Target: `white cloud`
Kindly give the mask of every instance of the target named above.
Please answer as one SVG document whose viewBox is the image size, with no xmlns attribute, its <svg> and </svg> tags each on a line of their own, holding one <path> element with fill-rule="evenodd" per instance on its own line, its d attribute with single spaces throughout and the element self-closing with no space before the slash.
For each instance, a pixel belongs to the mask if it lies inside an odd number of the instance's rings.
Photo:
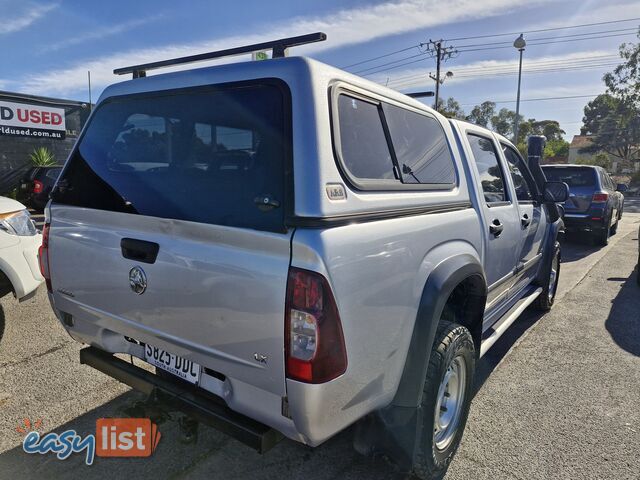
<svg viewBox="0 0 640 480">
<path fill-rule="evenodd" d="M 59 4 L 48 4 L 44 5 L 37 5 L 28 9 L 17 16 L 2 19 L 0 23 L 0 34 L 7 34 L 16 32 L 24 29 L 30 26 L 30 25 L 44 16 L 49 12 L 57 8 Z M 6 9 L 6 5 L 3 9 Z"/>
<path fill-rule="evenodd" d="M 558 16 L 554 19 L 537 24 L 528 26 L 525 30 L 531 30 L 561 27 L 572 25 L 579 25 L 615 21 L 640 17 L 640 3 L 636 0 L 617 1 L 609 0 L 606 4 L 600 0 L 591 0 L 589 1 L 580 2 L 580 5 L 572 16 Z M 632 21 L 620 23 L 590 27 L 594 31 L 613 29 L 638 27 L 638 21 Z M 557 33 L 560 35 L 571 34 L 571 30 Z M 581 34 L 585 30 L 579 30 Z"/>
<path fill-rule="evenodd" d="M 82 44 L 88 41 L 95 40 L 99 40 L 108 37 L 120 34 L 138 27 L 160 20 L 165 15 L 155 15 L 147 17 L 117 24 L 113 26 L 101 28 L 86 32 L 80 35 L 62 40 L 59 42 L 48 45 L 43 48 L 41 52 L 46 52 L 58 50 L 72 46 Z"/>
<path fill-rule="evenodd" d="M 93 84 L 97 90 L 116 80 L 112 73 L 114 68 L 230 47 L 317 31 L 325 31 L 328 36 L 328 42 L 296 48 L 296 53 L 306 53 L 348 45 L 367 42 L 375 39 L 440 25 L 501 15 L 523 8 L 550 2 L 551 0 L 452 0 L 445 2 L 438 0 L 402 0 L 362 8 L 346 9 L 322 16 L 294 18 L 251 35 L 240 35 L 192 44 L 168 45 L 160 47 L 117 53 L 77 63 L 69 67 L 29 76 L 19 84 L 19 88 L 33 93 L 56 94 L 67 94 L 86 90 L 86 71 L 91 70 Z"/>
</svg>

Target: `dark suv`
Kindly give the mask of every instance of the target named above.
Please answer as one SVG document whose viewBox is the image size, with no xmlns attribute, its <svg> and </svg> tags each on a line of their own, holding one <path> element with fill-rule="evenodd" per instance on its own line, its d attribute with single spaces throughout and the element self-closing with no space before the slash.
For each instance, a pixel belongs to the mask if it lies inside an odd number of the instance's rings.
<svg viewBox="0 0 640 480">
<path fill-rule="evenodd" d="M 18 199 L 28 207 L 38 210 L 43 210 L 48 201 L 50 193 L 62 169 L 62 166 L 38 166 L 30 168 L 22 179 L 18 194 Z"/>
<path fill-rule="evenodd" d="M 616 186 L 606 171 L 602 167 L 581 165 L 546 165 L 542 167 L 548 181 L 563 181 L 569 186 L 570 192 L 569 199 L 563 204 L 565 212 L 564 220 L 567 231 L 583 231 L 591 233 L 594 243 L 607 246 L 610 235 L 615 233 L 623 212 L 624 197 L 621 192 L 625 190 L 626 186 L 621 184 Z"/>
</svg>

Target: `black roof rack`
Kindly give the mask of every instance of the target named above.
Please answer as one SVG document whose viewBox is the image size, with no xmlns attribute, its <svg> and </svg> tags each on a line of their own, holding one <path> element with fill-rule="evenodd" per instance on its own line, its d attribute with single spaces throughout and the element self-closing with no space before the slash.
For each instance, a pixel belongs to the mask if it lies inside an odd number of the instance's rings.
<svg viewBox="0 0 640 480">
<path fill-rule="evenodd" d="M 272 58 L 278 58 L 285 57 L 289 47 L 292 47 L 326 40 L 326 34 L 321 32 L 315 33 L 249 45 L 189 56 L 149 63 L 115 69 L 113 72 L 118 75 L 132 73 L 134 78 L 145 77 L 148 70 L 201 61 L 255 52 L 263 50 L 272 50 Z"/>
</svg>

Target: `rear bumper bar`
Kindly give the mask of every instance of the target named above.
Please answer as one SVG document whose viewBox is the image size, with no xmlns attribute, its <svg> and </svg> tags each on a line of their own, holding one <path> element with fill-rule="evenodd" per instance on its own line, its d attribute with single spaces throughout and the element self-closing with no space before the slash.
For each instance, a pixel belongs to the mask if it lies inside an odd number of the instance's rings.
<svg viewBox="0 0 640 480">
<path fill-rule="evenodd" d="M 184 384 L 178 380 L 173 380 L 161 377 L 120 359 L 102 350 L 92 347 L 88 347 L 80 350 L 80 362 L 96 369 L 135 389 L 147 394 L 160 393 L 160 398 L 170 406 L 236 439 L 261 453 L 266 452 L 283 438 L 282 434 L 267 426 L 233 411 L 227 407 L 221 399 L 197 388 Z"/>
</svg>

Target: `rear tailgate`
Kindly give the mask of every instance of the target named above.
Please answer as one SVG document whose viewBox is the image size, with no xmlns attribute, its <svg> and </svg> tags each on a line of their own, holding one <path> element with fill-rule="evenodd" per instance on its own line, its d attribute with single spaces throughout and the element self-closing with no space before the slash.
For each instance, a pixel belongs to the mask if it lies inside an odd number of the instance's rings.
<svg viewBox="0 0 640 480">
<path fill-rule="evenodd" d="M 49 256 L 56 307 L 78 318 L 98 323 L 101 327 L 162 348 L 219 372 L 280 395 L 284 395 L 284 304 L 287 274 L 289 263 L 290 235 L 239 229 L 55 205 L 51 209 Z M 149 240 L 159 245 L 157 259 L 152 265 L 122 257 L 121 242 L 123 238 Z M 136 294 L 129 285 L 129 272 L 135 266 L 141 267 L 147 276 L 147 290 L 142 294 Z M 255 353 L 267 356 L 267 363 L 257 363 L 254 358 Z"/>
<path fill-rule="evenodd" d="M 585 213 L 589 210 L 592 200 L 593 194 L 597 189 L 596 173 L 593 168 L 572 166 L 564 167 L 557 167 L 542 167 L 546 177 L 549 181 L 558 181 L 565 182 L 569 187 L 570 192 L 568 200 L 564 204 L 565 211 L 568 213 Z"/>
<path fill-rule="evenodd" d="M 55 307 L 81 320 L 97 324 L 108 333 L 92 340 L 93 345 L 109 350 L 109 332 L 127 336 L 179 355 L 218 372 L 279 395 L 285 395 L 284 348 L 284 303 L 292 233 L 284 227 L 284 203 L 288 152 L 284 86 L 257 80 L 255 85 L 219 88 L 207 87 L 109 99 L 98 106 L 52 194 L 49 241 L 49 260 Z M 137 266 L 146 278 L 146 288 L 142 293 L 130 284 L 130 271 Z M 128 249 L 132 239 L 133 245 L 157 247 L 157 255 Z"/>
</svg>

